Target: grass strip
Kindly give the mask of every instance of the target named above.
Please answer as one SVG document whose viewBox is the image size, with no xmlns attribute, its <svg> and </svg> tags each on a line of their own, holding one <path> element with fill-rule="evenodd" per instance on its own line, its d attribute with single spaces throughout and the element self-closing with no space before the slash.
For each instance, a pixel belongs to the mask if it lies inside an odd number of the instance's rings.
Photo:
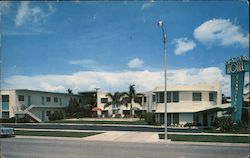
<svg viewBox="0 0 250 158">
<path fill-rule="evenodd" d="M 43 136 L 60 137 L 80 137 L 78 138 L 90 136 L 102 133 L 100 132 L 71 132 L 55 131 L 33 131 L 19 130 L 15 130 L 15 135 L 32 136 Z"/>
<path fill-rule="evenodd" d="M 168 134 L 168 138 L 172 140 L 170 141 L 179 141 L 196 142 L 215 142 L 232 143 L 249 143 L 250 141 L 250 137 L 248 136 L 220 136 L 202 135 L 184 135 Z M 162 139 L 166 138 L 165 137 L 165 135 L 163 134 L 159 134 L 159 138 Z"/>
<path fill-rule="evenodd" d="M 50 123 L 68 123 L 83 124 L 120 124 L 135 125 L 147 125 L 147 124 L 144 120 L 132 121 L 93 121 L 77 120 L 59 120 L 55 121 L 48 122 Z"/>
</svg>

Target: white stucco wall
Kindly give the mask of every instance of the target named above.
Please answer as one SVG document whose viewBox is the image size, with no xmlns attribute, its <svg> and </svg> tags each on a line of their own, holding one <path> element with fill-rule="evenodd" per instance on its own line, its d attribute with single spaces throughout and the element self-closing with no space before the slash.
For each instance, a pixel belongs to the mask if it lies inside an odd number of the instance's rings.
<svg viewBox="0 0 250 158">
<path fill-rule="evenodd" d="M 64 107 L 68 106 L 70 98 L 75 99 L 78 101 L 83 98 L 81 96 L 72 94 L 62 93 L 47 92 L 30 90 L 1 90 L 1 96 L 4 95 L 9 95 L 9 118 L 14 117 L 16 112 L 22 111 L 21 108 L 24 105 L 27 109 L 28 105 L 28 96 L 30 96 L 31 100 L 31 106 L 33 105 L 38 106 L 36 105 L 42 106 L 42 99 L 40 98 L 44 97 L 44 106 L 48 106 L 52 108 L 52 111 L 56 106 L 60 106 Z M 29 111 L 39 116 L 37 109 L 32 109 Z M 24 101 L 19 101 L 19 95 L 23 95 L 24 97 Z M 50 97 L 51 98 L 50 102 L 46 102 L 46 97 Z M 54 97 L 56 97 L 58 98 L 58 102 L 54 102 Z M 0 115 L 2 119 L 2 99 L 1 101 L 1 115 Z M 61 99 L 61 105 L 60 102 L 60 97 Z M 1 97 L 0 97 L 1 99 L 3 98 Z"/>
</svg>

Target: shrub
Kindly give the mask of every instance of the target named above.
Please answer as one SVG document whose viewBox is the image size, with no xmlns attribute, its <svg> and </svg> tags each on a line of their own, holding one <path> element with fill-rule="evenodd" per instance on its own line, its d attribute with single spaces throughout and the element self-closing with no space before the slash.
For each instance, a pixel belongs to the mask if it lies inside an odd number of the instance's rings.
<svg viewBox="0 0 250 158">
<path fill-rule="evenodd" d="M 188 122 L 183 126 L 185 127 L 189 127 L 189 128 L 193 126 L 193 123 Z"/>
<path fill-rule="evenodd" d="M 219 128 L 219 130 L 224 131 L 229 131 L 230 130 L 230 126 L 231 126 L 233 122 L 232 123 L 231 117 L 227 116 L 223 116 L 223 117 L 216 118 L 215 121 L 215 127 Z"/>
<path fill-rule="evenodd" d="M 54 113 L 56 112 L 52 113 L 49 115 L 49 120 L 52 121 L 59 120 L 63 119 L 63 113 L 59 112 L 61 113 Z"/>
<path fill-rule="evenodd" d="M 148 125 L 155 125 L 155 123 L 156 125 L 155 114 L 151 112 L 148 112 L 144 114 L 145 119 L 145 123 L 146 121 Z"/>
<path fill-rule="evenodd" d="M 0 122 L 3 123 L 15 123 L 17 121 L 19 123 L 31 123 L 32 122 L 29 118 L 25 117 L 21 118 L 17 118 L 17 120 L 15 120 L 15 117 L 11 117 L 13 118 L 4 119 L 0 119 Z"/>
<path fill-rule="evenodd" d="M 240 121 L 234 122 L 232 121 L 230 116 L 222 116 L 224 117 L 216 118 L 215 121 L 215 128 L 216 126 L 219 130 L 224 131 L 228 131 L 237 132 L 248 128 L 246 124 L 246 123 Z"/>
</svg>

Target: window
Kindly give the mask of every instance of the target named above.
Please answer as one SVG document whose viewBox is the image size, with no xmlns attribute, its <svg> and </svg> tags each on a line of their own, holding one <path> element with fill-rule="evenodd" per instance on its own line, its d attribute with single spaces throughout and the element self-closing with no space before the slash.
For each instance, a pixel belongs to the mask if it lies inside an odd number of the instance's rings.
<svg viewBox="0 0 250 158">
<path fill-rule="evenodd" d="M 211 92 L 209 94 L 209 101 L 215 101 L 215 93 Z"/>
<path fill-rule="evenodd" d="M 146 96 L 145 98 L 144 96 L 144 102 L 148 101 L 147 100 Z"/>
<path fill-rule="evenodd" d="M 173 102 L 179 102 L 179 92 L 173 92 Z"/>
<path fill-rule="evenodd" d="M 155 102 L 156 100 L 156 95 L 152 95 L 152 102 Z"/>
<path fill-rule="evenodd" d="M 41 104 L 44 105 L 45 104 L 44 99 L 44 97 L 41 97 Z"/>
<path fill-rule="evenodd" d="M 179 113 L 173 113 L 173 124 L 179 124 Z"/>
<path fill-rule="evenodd" d="M 24 101 L 24 95 L 19 95 L 18 97 L 18 101 Z"/>
<path fill-rule="evenodd" d="M 159 103 L 164 103 L 164 92 L 157 93 L 159 94 Z"/>
<path fill-rule="evenodd" d="M 101 103 L 107 103 L 108 102 L 108 98 L 101 98 Z"/>
<path fill-rule="evenodd" d="M 2 102 L 9 102 L 9 95 L 2 95 Z"/>
<path fill-rule="evenodd" d="M 200 92 L 193 92 L 192 99 L 194 101 L 202 101 L 202 96 Z"/>
<path fill-rule="evenodd" d="M 124 97 L 123 100 L 125 103 L 130 103 L 130 101 L 129 97 Z"/>
<path fill-rule="evenodd" d="M 4 119 L 8 119 L 9 117 L 9 112 L 2 112 L 2 118 Z"/>
<path fill-rule="evenodd" d="M 50 111 L 46 111 L 46 116 L 48 116 L 52 113 Z"/>
<path fill-rule="evenodd" d="M 171 125 L 171 115 L 173 114 L 169 113 L 167 115 L 167 124 L 168 126 Z M 165 116 L 165 115 L 164 114 L 164 116 Z"/>
<path fill-rule="evenodd" d="M 135 97 L 135 98 L 134 102 L 137 103 L 142 103 L 142 97 Z"/>
<path fill-rule="evenodd" d="M 54 102 L 57 103 L 58 103 L 58 98 L 56 97 L 54 97 Z"/>
<path fill-rule="evenodd" d="M 50 97 L 46 97 L 46 102 L 50 102 L 51 100 L 51 98 Z"/>
<path fill-rule="evenodd" d="M 194 113 L 193 116 L 193 123 L 195 124 L 199 124 L 199 114 L 198 113 Z"/>
<path fill-rule="evenodd" d="M 173 102 L 172 101 L 171 92 L 167 92 L 167 103 Z"/>
</svg>

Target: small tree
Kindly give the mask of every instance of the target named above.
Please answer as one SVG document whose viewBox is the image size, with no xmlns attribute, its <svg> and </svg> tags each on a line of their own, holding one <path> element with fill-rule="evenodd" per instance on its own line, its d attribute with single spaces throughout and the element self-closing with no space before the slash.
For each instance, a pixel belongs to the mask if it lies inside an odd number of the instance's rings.
<svg viewBox="0 0 250 158">
<path fill-rule="evenodd" d="M 66 109 L 67 114 L 70 116 L 72 116 L 76 113 L 80 111 L 80 106 L 76 99 L 70 99 L 68 107 Z"/>
<path fill-rule="evenodd" d="M 151 125 L 155 125 L 156 123 L 155 117 L 155 113 L 149 112 L 148 112 L 144 114 L 145 122 L 147 122 L 147 124 Z"/>
<path fill-rule="evenodd" d="M 111 101 L 107 102 L 104 106 L 104 108 L 109 107 L 111 105 L 114 107 L 118 108 L 120 106 L 124 104 L 124 100 L 123 98 L 125 94 L 123 93 L 117 92 L 113 93 L 115 94 L 109 93 L 105 96 L 110 97 Z"/>
<path fill-rule="evenodd" d="M 138 100 L 139 95 L 140 96 L 144 96 L 144 94 L 138 93 L 136 93 L 135 86 L 136 85 L 129 85 L 129 91 L 124 93 L 128 98 L 128 100 L 125 100 L 125 104 L 127 107 L 129 102 L 130 108 L 130 116 L 132 116 L 132 113 L 133 105 L 132 101 L 137 102 L 141 107 L 142 105 L 142 104 L 141 100 Z"/>
</svg>

